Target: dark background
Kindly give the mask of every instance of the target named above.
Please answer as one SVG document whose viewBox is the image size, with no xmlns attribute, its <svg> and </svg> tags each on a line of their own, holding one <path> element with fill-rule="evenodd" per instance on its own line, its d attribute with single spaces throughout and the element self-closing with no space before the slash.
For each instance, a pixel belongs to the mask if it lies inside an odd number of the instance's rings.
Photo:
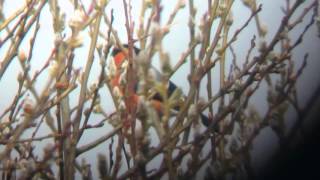
<svg viewBox="0 0 320 180">
<path fill-rule="evenodd" d="M 302 139 L 298 134 L 294 139 L 295 141 L 298 140 L 297 144 L 292 147 L 289 147 L 284 150 L 278 152 L 264 167 L 261 174 L 257 175 L 257 179 L 320 179 L 320 125 L 319 121 L 320 113 L 320 98 L 318 97 L 314 102 L 314 104 L 311 109 L 307 109 L 309 110 L 304 123 L 302 127 L 304 128 L 305 135 Z"/>
</svg>

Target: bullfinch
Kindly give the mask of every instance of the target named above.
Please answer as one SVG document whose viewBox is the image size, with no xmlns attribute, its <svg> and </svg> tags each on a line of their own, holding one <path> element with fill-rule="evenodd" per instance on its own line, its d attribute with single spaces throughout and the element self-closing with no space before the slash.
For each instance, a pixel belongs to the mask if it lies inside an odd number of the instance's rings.
<svg viewBox="0 0 320 180">
<path fill-rule="evenodd" d="M 127 61 L 128 53 L 128 46 L 126 43 L 122 48 L 114 47 L 111 53 L 112 57 L 110 61 L 108 66 L 110 83 L 113 93 L 117 97 L 123 96 L 125 90 L 123 84 L 127 83 L 125 75 L 128 67 L 128 59 Z M 163 104 L 164 98 L 159 92 L 155 92 L 147 99 L 151 104 L 160 117 L 163 115 Z M 178 88 L 173 82 L 169 80 L 166 88 L 167 94 L 167 98 L 170 98 Z M 134 85 L 134 91 L 133 98 L 135 102 L 134 103 L 138 104 L 140 100 L 141 96 L 138 95 L 139 84 L 139 80 L 137 80 Z M 202 113 L 200 113 L 200 117 L 203 125 L 209 126 L 210 122 L 208 117 Z M 151 68 L 155 77 L 154 80 L 161 80 L 161 74 L 156 68 L 151 65 Z M 139 55 L 140 49 L 134 46 L 133 47 L 133 52 L 134 56 Z M 179 111 L 180 107 L 178 104 L 172 107 L 172 111 Z"/>
</svg>

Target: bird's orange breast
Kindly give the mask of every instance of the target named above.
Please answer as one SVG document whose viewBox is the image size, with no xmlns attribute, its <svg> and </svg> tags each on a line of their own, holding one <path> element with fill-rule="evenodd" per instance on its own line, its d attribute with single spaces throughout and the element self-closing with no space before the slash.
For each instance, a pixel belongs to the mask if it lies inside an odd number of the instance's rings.
<svg viewBox="0 0 320 180">
<path fill-rule="evenodd" d="M 121 65 L 125 59 L 126 58 L 124 53 L 117 53 L 114 57 L 114 61 L 117 68 L 120 68 L 121 66 Z"/>
</svg>

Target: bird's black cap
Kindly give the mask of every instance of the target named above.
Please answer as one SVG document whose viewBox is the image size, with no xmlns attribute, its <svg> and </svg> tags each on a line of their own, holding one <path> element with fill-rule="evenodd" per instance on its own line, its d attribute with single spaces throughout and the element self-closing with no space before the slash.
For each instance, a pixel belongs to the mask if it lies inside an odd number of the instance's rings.
<svg viewBox="0 0 320 180">
<path fill-rule="evenodd" d="M 112 51 L 112 54 L 110 55 L 114 56 L 123 50 L 120 49 L 122 48 L 114 47 Z M 134 46 L 133 47 L 135 54 L 139 54 L 140 50 L 140 49 Z M 128 49 L 129 48 L 128 44 L 124 44 L 123 47 Z"/>
</svg>

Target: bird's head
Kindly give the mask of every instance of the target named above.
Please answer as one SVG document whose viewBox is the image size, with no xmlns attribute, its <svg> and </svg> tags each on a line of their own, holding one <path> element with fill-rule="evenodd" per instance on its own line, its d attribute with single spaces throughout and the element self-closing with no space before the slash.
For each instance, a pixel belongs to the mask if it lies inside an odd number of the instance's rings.
<svg viewBox="0 0 320 180">
<path fill-rule="evenodd" d="M 128 52 L 128 48 L 129 48 L 128 44 L 124 44 L 123 47 L 124 48 L 114 47 L 111 54 L 116 67 L 119 69 L 122 64 L 127 58 L 126 59 Z M 140 49 L 134 46 L 133 45 L 133 49 L 134 55 L 138 55 L 140 51 Z"/>
</svg>

